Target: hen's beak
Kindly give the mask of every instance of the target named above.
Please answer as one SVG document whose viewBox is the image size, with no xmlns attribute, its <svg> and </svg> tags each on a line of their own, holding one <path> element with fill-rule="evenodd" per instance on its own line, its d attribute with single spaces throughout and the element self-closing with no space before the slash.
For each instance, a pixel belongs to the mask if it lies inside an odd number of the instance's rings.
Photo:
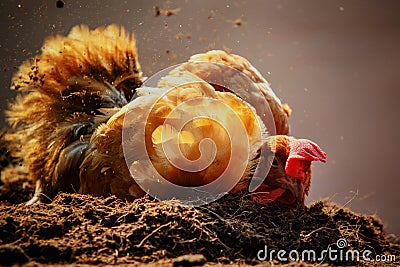
<svg viewBox="0 0 400 267">
<path fill-rule="evenodd" d="M 299 207 L 304 205 L 304 187 L 302 181 L 299 179 L 293 178 L 289 176 L 287 176 L 283 181 L 282 187 L 283 187 L 291 193 L 294 198 L 295 199 L 284 199 L 288 201 L 289 202 L 285 204 L 289 204 L 294 206 Z"/>
</svg>

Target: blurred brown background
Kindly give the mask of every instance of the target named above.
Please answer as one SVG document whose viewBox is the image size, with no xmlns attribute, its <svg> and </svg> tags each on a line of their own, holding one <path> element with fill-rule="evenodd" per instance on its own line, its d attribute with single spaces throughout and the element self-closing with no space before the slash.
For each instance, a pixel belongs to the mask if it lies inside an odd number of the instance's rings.
<svg viewBox="0 0 400 267">
<path fill-rule="evenodd" d="M 0 88 L 0 107 L 3 114 L 7 100 L 12 97 L 9 87 L 12 74 L 24 60 L 37 54 L 45 37 L 52 34 L 67 34 L 71 27 L 77 24 L 87 24 L 92 28 L 113 23 L 123 25 L 137 36 L 140 59 L 145 75 L 149 76 L 165 67 L 185 61 L 192 54 L 212 49 L 228 49 L 247 58 L 265 75 L 280 98 L 289 103 L 294 112 L 291 118 L 292 134 L 298 137 L 305 137 L 317 142 L 328 153 L 328 162 L 324 164 L 315 163 L 313 182 L 308 202 L 326 198 L 346 205 L 355 211 L 378 215 L 384 222 L 389 232 L 400 234 L 399 212 L 400 194 L 400 175 L 398 170 L 400 147 L 399 122 L 400 50 L 400 1 L 371 1 L 361 0 L 343 1 L 322 1 L 318 0 L 296 1 L 131 1 L 92 0 L 82 1 L 63 0 L 63 8 L 56 8 L 56 0 L 36 1 L 1 1 L 0 6 L 0 63 L 1 69 Z M 154 6 L 181 10 L 176 15 L 155 17 Z M 3 127 L 5 117 L 1 114 L 0 120 Z"/>
</svg>

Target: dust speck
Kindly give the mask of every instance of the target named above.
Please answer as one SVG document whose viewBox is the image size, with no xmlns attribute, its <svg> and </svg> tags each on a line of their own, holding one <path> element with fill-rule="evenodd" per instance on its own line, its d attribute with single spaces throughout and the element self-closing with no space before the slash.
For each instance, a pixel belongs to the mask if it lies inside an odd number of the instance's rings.
<svg viewBox="0 0 400 267">
<path fill-rule="evenodd" d="M 58 0 L 57 2 L 56 0 L 56 7 L 59 8 L 63 8 L 65 4 L 64 3 L 62 0 Z"/>
</svg>

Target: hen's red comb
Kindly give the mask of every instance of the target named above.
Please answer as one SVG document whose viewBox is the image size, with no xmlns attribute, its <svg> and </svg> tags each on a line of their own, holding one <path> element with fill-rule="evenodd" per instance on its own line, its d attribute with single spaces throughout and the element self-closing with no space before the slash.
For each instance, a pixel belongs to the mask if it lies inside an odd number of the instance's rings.
<svg viewBox="0 0 400 267">
<path fill-rule="evenodd" d="M 322 151 L 320 147 L 312 141 L 305 139 L 298 139 L 291 142 L 290 147 L 290 152 L 286 164 L 285 170 L 286 174 L 294 178 L 303 179 L 305 178 L 306 174 L 305 166 L 304 161 L 319 161 L 326 162 L 326 153 Z"/>
</svg>

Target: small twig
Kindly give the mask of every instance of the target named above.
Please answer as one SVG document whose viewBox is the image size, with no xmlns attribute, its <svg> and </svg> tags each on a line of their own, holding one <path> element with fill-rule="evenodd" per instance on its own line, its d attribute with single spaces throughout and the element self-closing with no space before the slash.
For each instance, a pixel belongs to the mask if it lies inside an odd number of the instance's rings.
<svg viewBox="0 0 400 267">
<path fill-rule="evenodd" d="M 76 189 L 74 188 L 73 184 L 70 184 L 75 194 L 76 193 L 77 193 Z"/>
<path fill-rule="evenodd" d="M 44 193 L 40 193 L 40 195 L 45 197 L 46 198 L 51 202 L 54 200 L 52 199 L 45 194 Z"/>
<path fill-rule="evenodd" d="M 323 230 L 331 230 L 331 231 L 335 230 L 335 229 L 327 227 L 321 227 L 319 228 L 318 228 L 305 235 L 302 236 L 306 239 L 307 239 L 315 233 Z"/>
<path fill-rule="evenodd" d="M 144 238 L 142 240 L 138 245 L 135 246 L 138 247 L 138 248 L 142 246 L 148 238 L 149 238 L 155 233 L 163 228 L 171 225 L 171 222 L 168 223 L 160 226 L 154 230 L 148 235 Z"/>
<path fill-rule="evenodd" d="M 345 207 L 349 204 L 357 197 L 358 197 L 359 194 L 358 189 L 354 192 L 354 195 L 342 206 Z"/>
<path fill-rule="evenodd" d="M 200 207 L 202 206 L 198 207 L 199 209 L 206 210 L 211 213 L 215 216 L 220 220 L 226 222 L 226 219 L 225 219 L 210 209 L 206 207 Z"/>
</svg>

